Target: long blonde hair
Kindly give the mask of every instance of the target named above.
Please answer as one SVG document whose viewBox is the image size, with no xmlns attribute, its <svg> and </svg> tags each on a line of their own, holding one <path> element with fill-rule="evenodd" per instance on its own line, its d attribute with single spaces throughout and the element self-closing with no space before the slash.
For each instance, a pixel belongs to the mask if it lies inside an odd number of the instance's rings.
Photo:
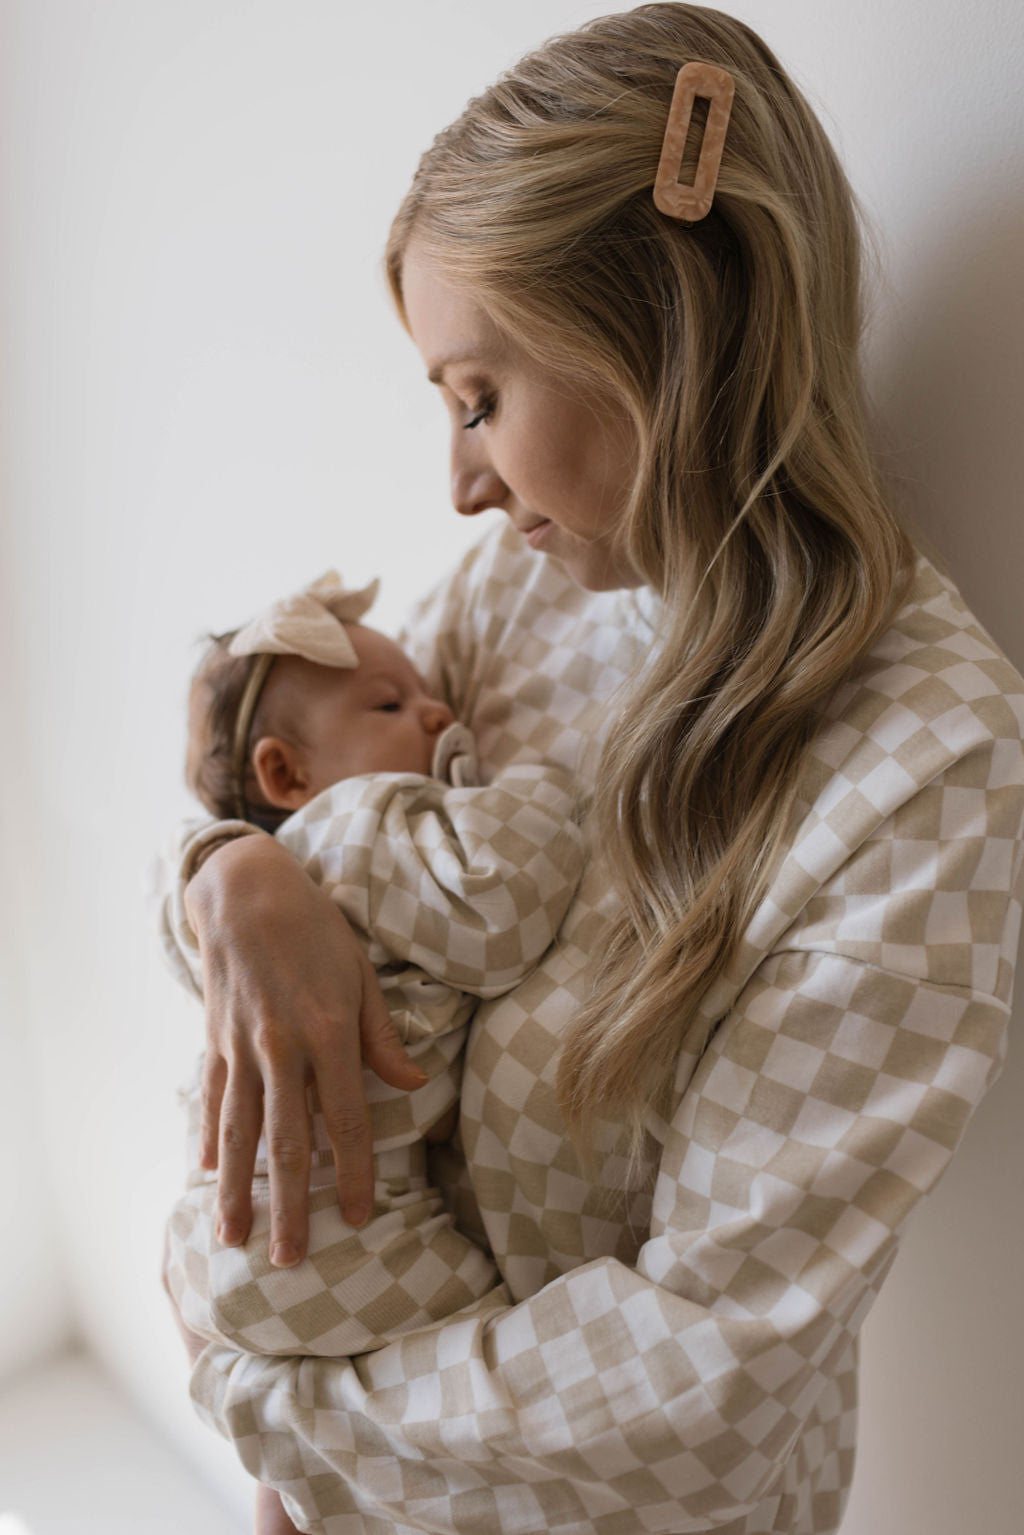
<svg viewBox="0 0 1024 1535">
<path fill-rule="evenodd" d="M 664 599 L 664 625 L 656 655 L 636 682 L 603 754 L 594 811 L 600 848 L 623 899 L 589 998 L 565 1039 L 559 1075 L 560 1101 L 570 1127 L 582 1133 L 596 1116 L 627 1117 L 638 1139 L 648 1106 L 665 1105 L 680 1047 L 703 1048 L 693 1036 L 696 1004 L 735 950 L 785 846 L 802 760 L 828 699 L 890 620 L 911 579 L 914 549 L 892 514 L 868 444 L 858 350 L 862 324 L 860 235 L 854 196 L 823 128 L 771 52 L 749 27 L 719 12 L 685 4 L 653 4 L 597 20 L 532 52 L 469 106 L 426 152 L 390 234 L 386 269 L 401 312 L 403 258 L 410 241 L 485 308 L 494 322 L 539 361 L 613 393 L 634 419 L 639 446 L 636 482 L 620 535 L 633 566 Z M 651 193 L 676 73 L 694 59 L 726 68 L 737 88 L 712 212 L 698 225 L 681 225 L 656 211 Z"/>
</svg>

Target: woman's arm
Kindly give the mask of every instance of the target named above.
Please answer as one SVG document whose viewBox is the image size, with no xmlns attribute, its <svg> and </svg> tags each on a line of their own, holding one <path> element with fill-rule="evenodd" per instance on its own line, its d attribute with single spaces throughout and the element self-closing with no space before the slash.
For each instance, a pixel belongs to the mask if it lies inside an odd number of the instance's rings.
<svg viewBox="0 0 1024 1535">
<path fill-rule="evenodd" d="M 438 1327 L 356 1361 L 254 1360 L 211 1346 L 198 1361 L 191 1388 L 199 1411 L 231 1438 L 252 1474 L 287 1485 L 315 1530 L 331 1515 L 385 1519 L 451 1535 L 488 1530 L 521 1535 L 557 1524 L 585 1528 L 623 1520 L 675 1535 L 727 1526 L 758 1506 L 807 1493 L 809 1471 L 793 1448 L 814 1456 L 821 1496 L 837 1503 L 848 1474 L 844 1413 L 855 1410 L 855 1337 L 893 1259 L 907 1217 L 940 1176 L 1003 1059 L 1020 905 L 1022 814 L 1020 746 L 997 742 L 973 750 L 898 809 L 828 876 L 789 927 L 784 909 L 776 948 L 741 986 L 665 1129 L 650 1232 L 634 1269 L 607 1257 L 583 1264 L 514 1306 L 482 1304 Z"/>
<path fill-rule="evenodd" d="M 252 1221 L 251 1178 L 262 1123 L 265 1128 L 270 1163 L 271 1245 L 276 1264 L 294 1263 L 306 1251 L 309 1144 L 306 1086 L 315 1081 L 336 1164 L 339 1199 L 347 1220 L 358 1227 L 367 1218 L 372 1204 L 371 1132 L 363 1085 L 362 1061 L 392 1087 L 409 1091 L 423 1084 L 424 1075 L 409 1062 L 393 1028 L 371 965 L 340 912 L 273 837 L 244 836 L 215 850 L 187 887 L 186 906 L 199 946 L 206 1011 L 206 1048 L 202 1087 L 201 1166 L 218 1169 L 221 1239 L 228 1245 L 244 1240 Z"/>
</svg>

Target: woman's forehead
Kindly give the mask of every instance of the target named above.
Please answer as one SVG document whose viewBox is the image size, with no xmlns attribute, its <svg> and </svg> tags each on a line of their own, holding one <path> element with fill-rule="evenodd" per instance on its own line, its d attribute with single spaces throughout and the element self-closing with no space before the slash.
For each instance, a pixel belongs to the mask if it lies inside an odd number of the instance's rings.
<svg viewBox="0 0 1024 1535">
<path fill-rule="evenodd" d="M 404 305 L 411 335 L 426 365 L 430 382 L 444 383 L 446 370 L 460 364 L 495 365 L 507 347 L 504 338 L 483 307 L 445 275 L 437 264 L 419 255 L 414 243 L 407 254 L 402 271 L 402 288 Z"/>
</svg>

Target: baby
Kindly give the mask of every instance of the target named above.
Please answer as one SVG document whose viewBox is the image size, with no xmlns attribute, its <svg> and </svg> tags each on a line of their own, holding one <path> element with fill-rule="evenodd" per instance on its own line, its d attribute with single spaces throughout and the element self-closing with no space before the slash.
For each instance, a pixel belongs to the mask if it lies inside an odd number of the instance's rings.
<svg viewBox="0 0 1024 1535">
<path fill-rule="evenodd" d="M 400 1093 L 366 1073 L 374 1129 L 375 1203 L 370 1221 L 358 1230 L 344 1223 L 338 1203 L 331 1150 L 314 1092 L 310 1089 L 312 1160 L 308 1257 L 288 1270 L 269 1265 L 269 1191 L 265 1144 L 261 1141 L 256 1167 L 253 1226 L 244 1247 L 223 1247 L 216 1239 L 216 1173 L 198 1167 L 198 1083 L 189 1091 L 190 1143 L 188 1189 L 173 1211 L 168 1232 L 168 1282 L 187 1325 L 202 1336 L 248 1353 L 355 1355 L 478 1301 L 498 1286 L 498 1273 L 481 1249 L 457 1230 L 427 1174 L 425 1133 L 456 1118 L 465 1032 L 477 998 L 497 996 L 521 982 L 553 941 L 582 871 L 582 850 L 568 774 L 536 763 L 512 765 L 488 786 L 477 786 L 472 739 L 394 641 L 361 624 L 377 586 L 350 593 L 332 571 L 297 596 L 278 603 L 242 631 L 214 639 L 194 678 L 190 701 L 187 779 L 217 823 L 199 828 L 160 913 L 166 948 L 189 988 L 202 995 L 198 945 L 184 909 L 183 886 L 205 852 L 225 836 L 272 831 L 340 907 L 374 965 L 397 1032 L 430 1080 L 414 1093 Z"/>
</svg>

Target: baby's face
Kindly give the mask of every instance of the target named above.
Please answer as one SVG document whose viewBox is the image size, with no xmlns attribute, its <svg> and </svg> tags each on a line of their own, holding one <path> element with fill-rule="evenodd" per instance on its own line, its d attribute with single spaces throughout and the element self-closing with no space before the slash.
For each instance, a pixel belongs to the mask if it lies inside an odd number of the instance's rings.
<svg viewBox="0 0 1024 1535">
<path fill-rule="evenodd" d="M 379 772 L 410 772 L 429 775 L 438 737 L 454 719 L 448 705 L 432 696 L 410 660 L 392 640 L 378 632 L 354 623 L 345 625 L 360 662 L 353 670 L 323 666 L 295 657 L 281 657 L 270 672 L 265 693 L 287 689 L 285 706 L 301 735 L 309 798 L 336 782 L 356 775 Z"/>
</svg>

